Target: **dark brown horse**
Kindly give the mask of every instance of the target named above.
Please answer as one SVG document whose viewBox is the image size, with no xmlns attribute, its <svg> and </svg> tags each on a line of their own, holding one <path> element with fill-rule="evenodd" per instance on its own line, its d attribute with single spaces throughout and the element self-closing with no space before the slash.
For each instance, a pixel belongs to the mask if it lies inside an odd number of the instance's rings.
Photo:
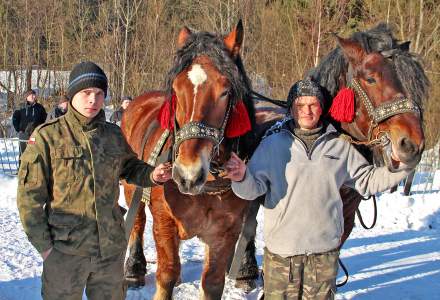
<svg viewBox="0 0 440 300">
<path fill-rule="evenodd" d="M 171 299 L 174 287 L 180 276 L 179 242 L 198 236 L 206 244 L 205 261 L 201 282 L 201 299 L 220 299 L 223 291 L 228 262 L 232 255 L 249 202 L 240 199 L 231 192 L 229 180 L 221 179 L 219 168 L 229 157 L 231 151 L 235 151 L 243 158 L 249 157 L 255 144 L 254 133 L 254 109 L 250 94 L 250 83 L 244 71 L 239 54 L 243 36 L 242 25 L 240 21 L 235 30 L 223 38 L 207 32 L 194 33 L 185 27 L 180 31 L 177 43 L 178 49 L 173 66 L 168 75 L 166 92 L 150 92 L 136 98 L 124 114 L 122 122 L 122 129 L 129 143 L 138 154 L 143 153 L 143 160 L 149 161 L 156 145 L 165 131 L 163 120 L 165 114 L 170 118 L 165 124 L 171 130 L 161 153 L 165 161 L 170 157 L 173 162 L 173 179 L 163 185 L 152 188 L 149 205 L 153 218 L 153 231 L 157 252 L 156 293 L 154 299 Z M 129 242 L 130 256 L 127 263 L 127 279 L 136 284 L 143 284 L 146 266 L 142 246 L 145 218 L 144 206 L 140 206 Z M 249 120 L 250 130 L 235 137 L 227 132 L 231 122 L 240 123 L 243 118 Z M 130 200 L 134 190 L 133 186 L 125 185 L 125 198 Z M 239 107 L 247 115 L 236 116 Z M 157 122 L 159 113 L 162 126 Z M 142 145 L 147 134 L 147 144 Z"/>
<path fill-rule="evenodd" d="M 390 170 L 395 170 L 414 167 L 420 160 L 425 143 L 422 125 L 422 106 L 428 95 L 429 82 L 420 64 L 414 55 L 408 52 L 408 43 L 398 44 L 389 27 L 383 23 L 370 30 L 356 33 L 349 39 L 338 39 L 340 47 L 332 51 L 311 74 L 314 80 L 324 87 L 330 99 L 334 97 L 340 89 L 346 86 L 351 86 L 355 93 L 355 113 L 352 122 L 340 122 L 340 129 L 359 143 L 355 143 L 371 162 L 375 161 L 378 165 L 387 165 Z M 341 247 L 354 227 L 355 212 L 362 198 L 354 190 L 342 188 L 341 193 L 344 204 L 344 220 L 345 228 Z"/>
<path fill-rule="evenodd" d="M 424 136 L 422 126 L 422 106 L 428 96 L 429 82 L 416 56 L 408 52 L 408 43 L 398 44 L 387 25 L 381 24 L 370 30 L 363 32 L 358 32 L 348 39 L 338 38 L 339 46 L 328 54 L 317 67 L 309 72 L 310 76 L 323 87 L 327 99 L 332 100 L 342 88 L 350 86 L 354 92 L 354 112 L 353 119 L 349 122 L 337 122 L 330 118 L 331 122 L 351 139 L 353 143 L 366 157 L 370 162 L 379 165 L 387 165 L 390 170 L 396 170 L 402 168 L 412 168 L 419 162 L 424 148 Z M 344 206 L 344 233 L 341 243 L 341 248 L 353 229 L 356 211 L 362 198 L 357 192 L 344 186 L 340 191 Z M 281 119 L 284 114 L 272 113 L 272 109 L 257 108 L 257 127 Z M 248 245 L 244 261 L 255 261 L 249 258 L 253 256 L 252 245 Z M 327 108 L 333 105 L 332 101 L 328 101 Z"/>
</svg>

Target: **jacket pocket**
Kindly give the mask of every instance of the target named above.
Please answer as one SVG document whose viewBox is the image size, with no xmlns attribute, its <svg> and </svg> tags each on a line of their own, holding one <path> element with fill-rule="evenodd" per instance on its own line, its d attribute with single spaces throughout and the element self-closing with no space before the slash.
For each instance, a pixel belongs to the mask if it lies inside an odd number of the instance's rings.
<svg viewBox="0 0 440 300">
<path fill-rule="evenodd" d="M 71 214 L 58 212 L 54 212 L 49 215 L 48 222 L 51 227 L 52 240 L 60 240 L 67 241 L 72 230 L 83 222 L 83 218 L 81 215 Z"/>
<path fill-rule="evenodd" d="M 53 200 L 50 206 L 57 211 L 63 211 L 67 213 L 77 214 L 83 212 L 86 204 L 83 195 L 80 193 L 87 190 L 84 186 L 84 179 L 86 176 L 86 168 L 83 150 L 80 146 L 65 146 L 55 149 L 55 158 L 52 163 L 53 175 L 54 182 L 53 189 Z"/>
<path fill-rule="evenodd" d="M 83 180 L 85 173 L 85 168 L 84 155 L 83 150 L 81 146 L 64 146 L 55 150 L 55 156 L 54 177 L 63 180 Z"/>
</svg>

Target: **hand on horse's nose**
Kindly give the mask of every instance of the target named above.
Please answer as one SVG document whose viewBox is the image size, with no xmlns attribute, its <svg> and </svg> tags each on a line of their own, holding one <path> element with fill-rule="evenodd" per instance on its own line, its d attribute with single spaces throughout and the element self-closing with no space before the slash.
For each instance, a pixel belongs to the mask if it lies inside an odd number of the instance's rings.
<svg viewBox="0 0 440 300">
<path fill-rule="evenodd" d="M 231 153 L 231 157 L 225 164 L 225 168 L 227 172 L 225 178 L 229 178 L 233 181 L 242 181 L 244 177 L 246 170 L 246 164 L 233 152 Z"/>
<path fill-rule="evenodd" d="M 169 180 L 172 176 L 172 165 L 169 163 L 165 163 L 158 165 L 153 171 L 152 176 L 153 180 L 160 183 L 163 183 Z"/>
</svg>

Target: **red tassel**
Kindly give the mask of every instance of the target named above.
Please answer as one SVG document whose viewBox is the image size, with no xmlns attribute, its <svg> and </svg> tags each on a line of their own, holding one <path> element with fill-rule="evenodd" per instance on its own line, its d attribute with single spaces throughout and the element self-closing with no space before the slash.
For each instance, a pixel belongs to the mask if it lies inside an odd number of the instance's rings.
<svg viewBox="0 0 440 300">
<path fill-rule="evenodd" d="M 244 135 L 246 133 L 251 130 L 251 124 L 248 113 L 246 107 L 242 101 L 240 101 L 234 106 L 232 111 L 227 124 L 225 131 L 225 136 L 228 138 L 232 138 Z"/>
<path fill-rule="evenodd" d="M 342 88 L 338 93 L 333 100 L 332 104 L 329 111 L 330 116 L 335 120 L 339 122 L 350 123 L 353 121 L 355 112 L 354 109 L 354 91 L 349 88 Z"/>
<path fill-rule="evenodd" d="M 174 127 L 174 121 L 173 121 L 175 113 L 176 105 L 176 97 L 174 93 L 169 100 L 165 100 L 160 109 L 159 112 L 157 119 L 163 129 L 167 129 L 172 130 Z"/>
</svg>

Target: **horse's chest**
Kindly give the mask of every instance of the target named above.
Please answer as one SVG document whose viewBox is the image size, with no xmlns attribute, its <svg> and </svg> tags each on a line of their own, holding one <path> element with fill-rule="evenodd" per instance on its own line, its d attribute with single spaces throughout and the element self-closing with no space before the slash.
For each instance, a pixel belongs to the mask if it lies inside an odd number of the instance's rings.
<svg viewBox="0 0 440 300">
<path fill-rule="evenodd" d="M 176 188 L 170 188 L 169 190 L 165 189 L 165 200 L 169 209 L 170 214 L 175 221 L 180 239 L 188 239 L 198 235 L 202 235 L 211 232 L 217 232 L 221 228 L 226 229 L 242 219 L 247 202 L 234 196 L 232 192 L 228 192 L 221 196 L 201 195 L 192 196 L 188 195 L 180 194 Z"/>
</svg>

